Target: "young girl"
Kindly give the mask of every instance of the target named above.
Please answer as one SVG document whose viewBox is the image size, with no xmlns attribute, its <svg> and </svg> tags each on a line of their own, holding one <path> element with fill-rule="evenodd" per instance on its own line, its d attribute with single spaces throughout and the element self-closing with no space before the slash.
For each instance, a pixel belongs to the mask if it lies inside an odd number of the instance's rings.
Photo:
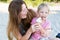
<svg viewBox="0 0 60 40">
<path fill-rule="evenodd" d="M 49 13 L 49 9 L 47 4 L 41 3 L 43 4 L 39 5 L 37 12 L 38 13 L 36 17 L 34 18 L 33 19 L 31 23 L 33 25 L 37 25 L 32 27 L 34 31 L 35 29 L 36 31 L 32 34 L 31 39 L 32 40 L 49 40 L 48 37 L 51 31 L 51 25 L 49 21 L 48 22 L 47 17 Z"/>
</svg>

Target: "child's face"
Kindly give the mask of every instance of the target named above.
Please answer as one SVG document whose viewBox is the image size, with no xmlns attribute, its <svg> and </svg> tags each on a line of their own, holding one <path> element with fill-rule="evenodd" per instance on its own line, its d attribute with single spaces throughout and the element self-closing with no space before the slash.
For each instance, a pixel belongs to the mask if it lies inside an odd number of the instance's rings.
<svg viewBox="0 0 60 40">
<path fill-rule="evenodd" d="M 40 9 L 39 12 L 39 16 L 43 18 L 46 18 L 48 15 L 49 14 L 48 9 L 47 7 L 44 7 Z"/>
</svg>

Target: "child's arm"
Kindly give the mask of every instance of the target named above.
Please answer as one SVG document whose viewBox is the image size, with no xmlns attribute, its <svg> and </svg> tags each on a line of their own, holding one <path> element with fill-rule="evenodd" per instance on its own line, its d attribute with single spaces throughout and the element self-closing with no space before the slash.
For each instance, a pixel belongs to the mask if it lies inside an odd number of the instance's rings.
<svg viewBox="0 0 60 40">
<path fill-rule="evenodd" d="M 42 27 L 41 35 L 45 37 L 49 36 L 51 32 L 51 24 L 49 23 L 44 30 Z"/>
<path fill-rule="evenodd" d="M 46 32 L 45 31 L 46 36 L 49 36 L 51 33 L 51 26 L 48 26 L 45 28 Z"/>
</svg>

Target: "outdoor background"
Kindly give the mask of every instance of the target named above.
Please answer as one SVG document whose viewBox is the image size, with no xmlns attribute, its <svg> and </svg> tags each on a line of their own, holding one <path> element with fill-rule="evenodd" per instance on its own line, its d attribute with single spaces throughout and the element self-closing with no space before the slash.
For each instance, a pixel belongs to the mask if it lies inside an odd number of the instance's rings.
<svg viewBox="0 0 60 40">
<path fill-rule="evenodd" d="M 26 3 L 28 7 L 29 8 L 34 9 L 32 10 L 36 11 L 39 4 L 43 3 L 43 2 L 48 4 L 50 9 L 50 13 L 48 17 L 48 18 L 51 22 L 52 32 L 50 36 L 52 37 L 50 38 L 54 38 L 58 32 L 59 34 L 60 32 L 59 28 L 60 30 L 60 0 L 24 0 Z M 9 4 L 12 0 L 0 0 L 0 40 L 8 40 L 7 35 L 7 29 L 9 18 L 8 8 Z"/>
</svg>

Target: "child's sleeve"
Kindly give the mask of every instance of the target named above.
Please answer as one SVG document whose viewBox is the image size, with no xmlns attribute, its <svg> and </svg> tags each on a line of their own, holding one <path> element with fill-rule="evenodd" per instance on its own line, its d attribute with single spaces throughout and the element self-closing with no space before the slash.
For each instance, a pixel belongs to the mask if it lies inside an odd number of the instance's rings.
<svg viewBox="0 0 60 40">
<path fill-rule="evenodd" d="M 51 22 L 49 20 L 46 27 L 47 30 L 51 29 Z"/>
<path fill-rule="evenodd" d="M 31 24 L 35 24 L 36 22 L 36 18 L 33 18 L 31 22 Z"/>
<path fill-rule="evenodd" d="M 45 32 L 46 36 L 49 36 L 50 35 L 52 30 L 51 29 L 51 23 L 49 21 L 45 29 L 47 31 Z"/>
</svg>

